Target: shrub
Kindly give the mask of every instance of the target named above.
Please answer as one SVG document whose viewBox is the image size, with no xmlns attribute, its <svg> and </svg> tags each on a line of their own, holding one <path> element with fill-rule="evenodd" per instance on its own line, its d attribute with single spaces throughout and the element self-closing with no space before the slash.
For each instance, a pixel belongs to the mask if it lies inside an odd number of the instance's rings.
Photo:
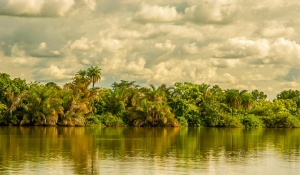
<svg viewBox="0 0 300 175">
<path fill-rule="evenodd" d="M 242 125 L 238 117 L 234 116 L 230 116 L 226 115 L 224 117 L 223 115 L 224 126 L 229 127 L 242 127 Z"/>
<path fill-rule="evenodd" d="M 242 118 L 241 117 L 241 122 L 245 128 L 255 128 L 260 127 L 262 126 L 262 122 L 261 121 L 257 116 L 253 115 L 248 115 L 246 116 Z"/>
<path fill-rule="evenodd" d="M 95 116 L 90 116 L 86 117 L 85 125 L 86 124 L 87 125 L 101 125 L 102 123 L 101 122 L 100 115 L 93 115 Z"/>
<path fill-rule="evenodd" d="M 188 126 L 188 122 L 185 117 L 177 117 L 178 124 L 182 127 L 187 127 Z"/>
<path fill-rule="evenodd" d="M 118 117 L 113 115 L 110 113 L 107 113 L 100 115 L 99 118 L 102 124 L 106 126 L 110 127 L 125 126 L 125 124 L 122 119 Z"/>
<path fill-rule="evenodd" d="M 298 119 L 294 116 L 288 113 L 281 113 L 271 116 L 266 116 L 262 117 L 262 120 L 264 124 L 266 127 L 275 128 L 289 128 L 300 127 L 300 123 Z"/>
</svg>

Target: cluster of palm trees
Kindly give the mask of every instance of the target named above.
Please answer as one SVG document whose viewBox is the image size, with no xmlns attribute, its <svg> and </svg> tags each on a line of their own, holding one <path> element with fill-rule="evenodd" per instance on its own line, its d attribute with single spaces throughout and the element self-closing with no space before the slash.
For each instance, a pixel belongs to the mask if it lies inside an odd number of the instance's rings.
<svg viewBox="0 0 300 175">
<path fill-rule="evenodd" d="M 300 127 L 300 92 L 296 90 L 283 91 L 272 101 L 266 100 L 266 95 L 262 92 L 256 90 L 249 92 L 245 90 L 229 89 L 223 90 L 218 85 L 212 86 L 205 84 L 197 84 L 186 82 L 178 82 L 171 86 L 163 84 L 157 87 L 151 85 L 148 87 L 142 87 L 133 81 L 123 81 L 113 83 L 111 88 L 103 88 L 95 87 L 95 84 L 101 80 L 101 69 L 96 66 L 92 66 L 85 70 L 80 70 L 76 73 L 71 82 L 61 87 L 51 81 L 45 85 L 37 82 L 29 83 L 19 78 L 11 79 L 9 75 L 4 73 L 0 73 L 0 125 L 51 125 L 74 126 L 81 126 L 93 124 L 109 126 L 199 126 L 262 127 Z"/>
<path fill-rule="evenodd" d="M 78 72 L 71 83 L 65 84 L 63 88 L 60 87 L 54 83 L 50 82 L 44 85 L 37 82 L 27 84 L 25 81 L 18 78 L 11 80 L 9 75 L 4 73 L 0 74 L 0 87 L 1 93 L 0 100 L 0 124 L 9 125 L 58 125 L 83 126 L 87 117 L 94 114 L 94 102 L 97 98 L 99 89 L 94 88 L 94 84 L 101 80 L 101 69 L 92 66 L 86 70 L 82 70 Z M 92 88 L 88 87 L 92 83 Z"/>
</svg>

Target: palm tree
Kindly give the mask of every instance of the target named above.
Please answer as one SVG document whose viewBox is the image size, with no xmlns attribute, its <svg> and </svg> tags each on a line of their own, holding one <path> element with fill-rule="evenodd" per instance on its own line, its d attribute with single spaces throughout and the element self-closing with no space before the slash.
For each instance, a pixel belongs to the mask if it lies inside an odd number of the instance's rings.
<svg viewBox="0 0 300 175">
<path fill-rule="evenodd" d="M 91 81 L 83 82 L 77 79 L 81 78 L 77 76 L 74 79 L 76 80 L 72 83 L 69 83 L 65 85 L 61 93 L 63 101 L 62 105 L 64 109 L 64 111 L 60 123 L 62 125 L 80 126 L 85 124 L 85 118 L 93 116 L 94 115 L 92 115 L 95 110 L 94 106 L 93 104 L 95 100 L 97 100 L 98 89 L 88 89 L 90 82 Z"/>
<path fill-rule="evenodd" d="M 239 106 L 241 100 L 240 99 L 240 94 L 238 90 L 234 89 L 230 89 L 225 91 L 226 93 L 226 100 L 225 98 L 227 105 L 228 103 L 229 108 L 230 106 L 232 110 L 232 116 L 235 108 L 236 110 Z"/>
<path fill-rule="evenodd" d="M 251 109 L 253 102 L 254 101 L 253 98 L 252 94 L 245 91 L 246 92 L 242 92 L 241 95 L 241 105 L 243 106 L 244 110 L 244 115 L 246 115 L 246 112 Z"/>
<path fill-rule="evenodd" d="M 73 82 L 74 84 L 83 83 L 87 83 L 87 82 L 91 83 L 90 77 L 88 77 L 87 72 L 87 70 L 79 70 L 75 75 L 73 78 Z"/>
<path fill-rule="evenodd" d="M 93 84 L 93 88 L 94 88 L 94 84 L 101 80 L 101 69 L 96 66 L 95 67 L 91 66 L 91 67 L 87 69 L 87 75 L 91 80 Z"/>
<path fill-rule="evenodd" d="M 26 112 L 23 116 L 23 120 L 21 121 L 20 125 L 32 124 L 37 125 L 56 125 L 57 121 L 58 121 L 59 115 L 63 115 L 63 109 L 62 105 L 63 101 L 60 97 L 59 99 L 58 95 L 60 90 L 59 90 L 54 87 L 48 87 L 44 85 L 38 83 L 34 83 L 30 85 L 30 89 L 26 92 L 24 99 L 26 102 L 23 108 L 26 108 Z"/>
</svg>

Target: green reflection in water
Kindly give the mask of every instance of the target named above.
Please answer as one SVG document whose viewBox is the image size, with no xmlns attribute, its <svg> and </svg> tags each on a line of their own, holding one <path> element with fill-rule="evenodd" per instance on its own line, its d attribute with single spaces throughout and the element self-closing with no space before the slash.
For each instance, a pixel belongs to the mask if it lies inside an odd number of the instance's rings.
<svg viewBox="0 0 300 175">
<path fill-rule="evenodd" d="M 231 167 L 246 167 L 251 168 L 251 163 L 256 166 L 255 161 L 263 160 L 265 162 L 273 161 L 278 164 L 282 164 L 290 162 L 299 163 L 300 129 L 254 129 L 250 130 L 238 128 L 101 128 L 67 127 L 0 127 L 0 172 L 11 174 L 16 173 L 41 174 L 84 174 L 121 173 L 126 174 L 135 173 L 143 173 L 147 170 L 148 173 L 178 174 L 191 173 L 212 173 L 217 172 L 218 168 L 223 168 L 229 172 Z M 300 169 L 291 168 L 290 171 Z M 214 169 L 210 167 L 214 164 Z"/>
</svg>

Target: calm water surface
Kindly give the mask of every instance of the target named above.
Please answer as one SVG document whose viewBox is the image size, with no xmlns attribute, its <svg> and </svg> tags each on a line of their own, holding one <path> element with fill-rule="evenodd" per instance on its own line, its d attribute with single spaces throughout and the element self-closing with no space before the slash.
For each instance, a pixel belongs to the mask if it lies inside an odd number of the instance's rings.
<svg viewBox="0 0 300 175">
<path fill-rule="evenodd" d="M 300 129 L 256 129 L 252 130 L 224 128 L 97 128 L 53 127 L 0 127 L 0 174 L 132 174 L 246 174 L 262 174 L 266 175 L 281 174 L 299 174 L 300 170 Z"/>
</svg>

